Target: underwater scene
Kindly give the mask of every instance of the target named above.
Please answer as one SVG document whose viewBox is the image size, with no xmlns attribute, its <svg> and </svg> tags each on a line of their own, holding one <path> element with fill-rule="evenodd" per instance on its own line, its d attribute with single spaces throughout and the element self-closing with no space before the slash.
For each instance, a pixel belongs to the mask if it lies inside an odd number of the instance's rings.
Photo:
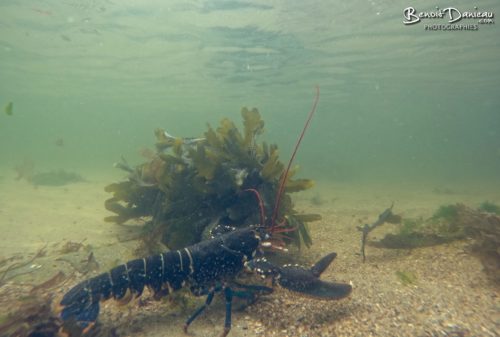
<svg viewBox="0 0 500 337">
<path fill-rule="evenodd" d="M 500 2 L 491 0 L 353 1 L 196 0 L 192 1 L 40 0 L 1 0 L 0 9 L 0 337 L 95 337 L 226 336 L 230 337 L 399 336 L 437 337 L 500 336 L 500 27 Z"/>
</svg>

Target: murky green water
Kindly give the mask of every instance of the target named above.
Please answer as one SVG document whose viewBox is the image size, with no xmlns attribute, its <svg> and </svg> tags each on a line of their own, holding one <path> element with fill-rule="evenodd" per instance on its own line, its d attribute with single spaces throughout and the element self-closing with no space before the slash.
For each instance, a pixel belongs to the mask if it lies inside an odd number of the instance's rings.
<svg viewBox="0 0 500 337">
<path fill-rule="evenodd" d="M 430 11 L 451 5 L 443 1 L 396 4 L 390 1 L 313 2 L 249 1 L 80 1 L 1 1 L 0 6 L 0 104 L 14 103 L 13 115 L 0 115 L 1 165 L 9 169 L 26 158 L 32 160 L 37 168 L 111 170 L 111 165 L 123 155 L 132 162 L 139 162 L 138 149 L 154 144 L 153 129 L 160 126 L 178 136 L 197 136 L 203 132 L 207 123 L 216 124 L 225 115 L 239 122 L 241 106 L 258 106 L 266 123 L 266 138 L 279 144 L 284 157 L 288 156 L 311 104 L 316 83 L 322 88 L 319 108 L 297 160 L 307 176 L 344 181 L 381 180 L 419 180 L 456 181 L 481 179 L 498 180 L 500 169 L 500 64 L 498 60 L 500 45 L 498 24 L 479 24 L 475 31 L 426 31 L 424 26 L 429 23 L 447 24 L 447 19 L 428 19 L 414 25 L 403 25 L 403 9 L 414 5 L 418 11 Z M 500 12 L 500 4 L 495 1 L 480 1 L 477 6 L 480 11 Z M 454 1 L 453 6 L 462 11 L 473 10 L 468 1 Z M 456 24 L 477 24 L 478 19 L 463 19 Z M 64 146 L 55 145 L 57 139 L 64 140 Z"/>
</svg>

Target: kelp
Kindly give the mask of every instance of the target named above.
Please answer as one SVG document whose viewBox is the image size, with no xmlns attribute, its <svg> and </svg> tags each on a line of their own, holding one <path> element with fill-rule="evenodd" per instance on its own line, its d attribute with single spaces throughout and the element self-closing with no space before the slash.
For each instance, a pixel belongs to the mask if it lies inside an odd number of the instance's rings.
<svg viewBox="0 0 500 337">
<path fill-rule="evenodd" d="M 276 196 L 285 167 L 279 158 L 277 145 L 257 142 L 257 137 L 264 132 L 264 123 L 258 110 L 243 108 L 241 114 L 243 121 L 243 131 L 240 131 L 232 121 L 225 117 L 215 129 L 209 125 L 203 136 L 198 138 L 181 138 L 172 136 L 162 129 L 155 129 L 156 142 L 155 146 L 157 151 L 150 160 L 133 168 L 125 162 L 116 165 L 130 173 L 127 180 L 106 186 L 106 191 L 114 195 L 105 202 L 105 207 L 115 215 L 106 217 L 106 221 L 122 224 L 130 220 L 147 220 L 143 231 L 145 240 L 157 239 L 173 250 L 198 242 L 208 236 L 209 230 L 218 224 L 225 224 L 237 227 L 260 223 L 258 199 L 247 189 L 253 189 L 259 192 L 264 204 L 266 219 L 271 220 Z M 295 210 L 290 194 L 309 189 L 314 185 L 311 179 L 293 179 L 296 167 L 289 172 L 276 221 L 286 230 L 285 242 L 308 246 L 312 243 L 306 223 L 320 219 L 319 215 L 300 214 Z"/>
</svg>

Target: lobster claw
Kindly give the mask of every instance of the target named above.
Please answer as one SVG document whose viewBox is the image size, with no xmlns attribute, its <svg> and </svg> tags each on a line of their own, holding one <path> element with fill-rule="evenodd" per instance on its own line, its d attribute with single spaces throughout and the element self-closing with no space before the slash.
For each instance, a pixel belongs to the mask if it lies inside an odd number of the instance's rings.
<svg viewBox="0 0 500 337">
<path fill-rule="evenodd" d="M 318 299 L 329 300 L 334 300 L 341 299 L 348 296 L 352 292 L 352 287 L 350 284 L 322 281 L 319 277 L 335 258 L 337 254 L 331 253 L 322 258 L 310 268 L 306 268 L 296 265 L 287 265 L 280 267 L 273 264 L 264 259 L 257 259 L 250 261 L 246 266 L 255 271 L 264 277 L 270 277 L 283 288 L 297 293 L 301 295 L 313 297 Z"/>
<path fill-rule="evenodd" d="M 350 284 L 322 281 L 319 277 L 335 258 L 337 254 L 332 252 L 321 259 L 309 269 L 294 265 L 286 265 L 279 268 L 278 276 L 275 278 L 280 286 L 288 290 L 299 293 L 299 294 L 325 300 L 334 300 L 341 299 L 348 296 L 352 292 L 352 287 Z"/>
</svg>

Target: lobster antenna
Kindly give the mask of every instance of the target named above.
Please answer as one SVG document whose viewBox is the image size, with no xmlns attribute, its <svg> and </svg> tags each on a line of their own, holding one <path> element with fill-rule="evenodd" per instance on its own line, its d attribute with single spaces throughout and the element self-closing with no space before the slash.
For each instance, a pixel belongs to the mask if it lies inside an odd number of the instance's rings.
<svg viewBox="0 0 500 337">
<path fill-rule="evenodd" d="M 248 189 L 243 190 L 245 191 L 254 193 L 257 199 L 259 204 L 260 214 L 260 223 L 262 227 L 263 225 L 264 227 L 265 223 L 264 206 L 263 201 L 261 197 L 259 192 L 255 189 L 254 188 L 250 188 Z"/>
<path fill-rule="evenodd" d="M 317 105 L 319 100 L 320 90 L 318 85 L 316 85 L 316 94 L 313 103 L 312 107 L 308 115 L 308 117 L 300 135 L 297 141 L 287 167 L 282 176 L 279 187 L 272 216 L 271 229 L 272 231 L 274 228 L 276 219 L 280 205 L 281 200 L 285 187 L 289 172 L 292 164 L 295 157 L 300 144 L 303 138 L 313 116 L 316 110 Z"/>
</svg>

